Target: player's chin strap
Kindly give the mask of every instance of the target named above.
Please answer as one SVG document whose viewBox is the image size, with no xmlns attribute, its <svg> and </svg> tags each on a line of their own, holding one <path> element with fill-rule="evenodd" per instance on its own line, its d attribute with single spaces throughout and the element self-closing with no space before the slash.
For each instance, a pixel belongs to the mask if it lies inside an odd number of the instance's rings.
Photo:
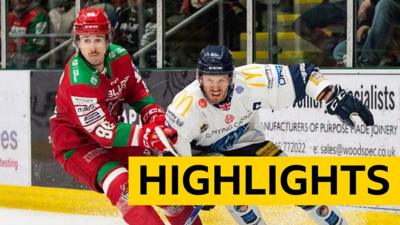
<svg viewBox="0 0 400 225">
<path fill-rule="evenodd" d="M 157 135 L 163 144 L 166 148 L 165 151 L 170 153 L 174 156 L 180 156 L 176 150 L 170 142 L 169 140 L 161 129 L 160 127 L 155 127 L 155 131 Z"/>
</svg>

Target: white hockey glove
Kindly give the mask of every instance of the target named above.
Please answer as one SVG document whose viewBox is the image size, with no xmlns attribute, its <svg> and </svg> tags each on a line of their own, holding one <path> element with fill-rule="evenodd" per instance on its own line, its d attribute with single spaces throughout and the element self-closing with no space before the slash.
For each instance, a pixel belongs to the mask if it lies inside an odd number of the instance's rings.
<svg viewBox="0 0 400 225">
<path fill-rule="evenodd" d="M 374 125 L 374 119 L 372 114 L 368 108 L 358 99 L 356 98 L 348 92 L 347 92 L 338 85 L 335 85 L 332 95 L 331 99 L 327 103 L 327 112 L 332 115 L 337 115 L 343 123 L 347 124 L 351 127 L 354 127 L 354 120 L 353 116 L 358 116 L 361 118 L 365 125 L 370 126 Z"/>
</svg>

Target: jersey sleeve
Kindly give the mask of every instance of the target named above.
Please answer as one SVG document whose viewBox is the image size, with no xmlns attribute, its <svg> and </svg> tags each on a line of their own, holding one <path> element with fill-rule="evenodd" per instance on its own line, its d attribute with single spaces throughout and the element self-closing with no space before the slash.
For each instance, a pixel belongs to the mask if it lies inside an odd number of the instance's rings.
<svg viewBox="0 0 400 225">
<path fill-rule="evenodd" d="M 71 121 L 78 127 L 79 127 L 99 144 L 106 148 L 126 146 L 138 146 L 138 140 L 137 136 L 139 127 L 134 124 L 130 124 L 116 121 L 109 111 L 106 104 L 105 99 L 102 95 L 100 89 L 86 85 L 75 85 L 70 87 L 68 93 L 71 106 L 70 108 L 70 112 L 75 120 Z"/>
<path fill-rule="evenodd" d="M 167 109 L 166 116 L 167 123 L 176 130 L 179 136 L 177 142 L 174 146 L 180 155 L 185 156 L 191 156 L 191 149 L 190 144 L 200 133 L 200 114 L 199 110 L 195 107 L 195 96 L 192 95 L 185 90 L 184 90 L 177 95 L 176 95 L 174 99 Z"/>
<path fill-rule="evenodd" d="M 264 65 L 260 64 L 250 64 L 245 66 L 239 67 L 235 69 L 238 79 L 242 80 L 249 89 L 253 98 L 258 99 L 262 103 L 261 107 L 265 108 L 278 109 L 290 107 L 296 102 L 302 100 L 306 95 L 306 94 L 318 100 L 319 94 L 328 87 L 332 85 L 332 83 L 319 73 L 318 68 L 311 64 L 301 63 L 303 64 L 284 65 L 274 64 L 268 64 Z"/>
<path fill-rule="evenodd" d="M 298 64 L 293 64 L 288 66 L 292 79 L 294 88 L 296 95 L 295 102 L 299 101 L 304 98 L 306 94 L 311 97 L 319 101 L 319 97 L 322 92 L 333 85 L 333 83 L 320 73 L 319 68 L 312 64 L 306 63 L 302 63 Z"/>
<path fill-rule="evenodd" d="M 295 94 L 292 86 L 290 74 L 287 67 L 281 65 L 263 64 L 249 64 L 235 69 L 236 76 L 246 87 L 249 91 L 249 96 L 256 102 L 260 102 L 260 105 L 256 107 L 265 108 L 278 109 L 287 107 L 292 105 L 295 98 Z"/>
</svg>

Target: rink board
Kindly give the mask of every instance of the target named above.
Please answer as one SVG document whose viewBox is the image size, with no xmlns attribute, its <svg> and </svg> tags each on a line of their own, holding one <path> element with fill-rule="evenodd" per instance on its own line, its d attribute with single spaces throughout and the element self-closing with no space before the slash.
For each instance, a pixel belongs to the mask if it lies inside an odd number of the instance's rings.
<svg viewBox="0 0 400 225">
<path fill-rule="evenodd" d="M 74 182 L 69 177 L 65 178 L 61 168 L 52 158 L 48 143 L 48 118 L 53 112 L 54 106 L 48 103 L 54 102 L 56 85 L 61 71 L 47 71 L 46 76 L 42 70 L 31 73 L 30 79 L 31 89 L 31 96 L 15 95 L 15 97 L 31 100 L 31 114 L 24 117 L 26 120 L 31 119 L 31 124 L 18 125 L 17 128 L 7 127 L 3 124 L 2 128 L 8 131 L 18 129 L 18 142 L 23 149 L 24 157 L 14 157 L 21 161 L 21 168 L 26 168 L 20 177 L 15 176 L 5 179 L 9 182 L 19 181 L 18 185 L 34 185 L 39 186 L 58 185 L 67 186 Z M 0 207 L 18 208 L 95 215 L 118 215 L 117 211 L 113 208 L 104 196 L 89 191 L 55 188 L 29 187 L 0 186 Z M 322 70 L 335 81 L 342 82 L 344 87 L 357 89 L 364 93 L 377 93 L 378 97 L 387 90 L 393 93 L 394 110 L 386 110 L 374 109 L 377 119 L 393 127 L 399 125 L 400 85 L 399 78 L 400 70 Z M 156 99 L 164 106 L 168 104 L 175 94 L 194 79 L 194 71 L 154 71 L 142 73 L 143 78 Z M 400 206 L 386 206 L 381 209 L 373 208 L 348 207 L 342 208 L 343 214 L 351 224 L 398 224 L 400 214 L 395 213 L 400 210 Z M 290 206 L 260 206 L 262 213 L 268 224 L 313 224 L 300 209 Z M 387 135 L 381 134 L 372 137 L 364 133 L 359 133 L 355 135 L 369 145 L 378 145 L 395 151 L 395 157 L 400 154 L 398 135 L 391 134 Z M 205 225 L 210 224 L 234 224 L 224 207 L 218 206 L 213 211 L 200 213 Z M 293 131 L 292 140 L 282 138 L 282 141 L 297 142 L 299 138 L 308 144 L 317 139 L 309 133 L 300 131 Z M 22 135 L 23 131 L 30 130 L 28 125 L 32 125 L 32 142 L 28 143 L 30 134 Z M 29 154 L 32 145 L 32 184 L 31 179 Z M 347 75 L 350 77 L 339 78 L 335 80 L 335 75 Z M 333 133 L 342 139 L 345 133 Z M 13 71 L 8 77 L 15 77 L 18 72 Z M 303 124 L 310 124 L 313 122 L 306 118 Z M 320 136 L 326 139 L 327 133 L 320 132 Z M 347 79 L 358 78 L 356 84 Z M 349 139 L 346 143 L 360 145 Z M 371 90 L 373 82 L 379 85 Z M 24 85 L 29 82 L 25 74 Z M 331 120 L 336 119 L 327 116 L 324 120 Z M 0 75 L 6 75 L 7 71 L 2 71 Z M 325 116 L 318 112 L 318 118 Z M 279 132 L 274 134 L 279 138 Z M 13 121 L 8 119 L 3 122 Z M 301 135 L 305 135 L 304 140 Z M 326 143 L 316 143 L 321 145 Z M 327 140 L 336 140 L 332 138 Z M 364 86 L 360 86 L 361 82 Z M 11 157 L 7 155 L 7 159 Z"/>
<path fill-rule="evenodd" d="M 7 186 L 0 186 L 0 207 L 26 209 L 77 214 L 111 216 L 117 216 L 118 212 L 116 210 L 103 195 L 85 190 L 78 190 L 59 188 L 35 187 Z M 351 225 L 396 225 L 400 219 L 400 214 L 394 211 L 378 210 L 350 207 L 340 207 L 343 215 Z M 265 220 L 268 224 L 285 225 L 310 225 L 314 224 L 302 210 L 293 206 L 261 206 L 260 209 Z M 216 208 L 208 212 L 204 211 L 200 214 L 204 225 L 235 224 L 225 207 L 221 206 L 217 206 Z"/>
<path fill-rule="evenodd" d="M 0 74 L 0 155 L 0 183 L 15 185 L 31 185 L 31 165 L 30 112 L 30 91 L 29 87 L 30 81 L 30 72 L 22 70 L 15 70 L 11 71 L 1 71 Z"/>
</svg>

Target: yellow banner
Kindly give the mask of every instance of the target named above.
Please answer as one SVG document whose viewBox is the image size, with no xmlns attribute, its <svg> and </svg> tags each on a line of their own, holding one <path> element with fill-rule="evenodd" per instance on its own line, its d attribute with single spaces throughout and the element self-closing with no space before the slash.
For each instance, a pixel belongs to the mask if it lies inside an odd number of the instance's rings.
<svg viewBox="0 0 400 225">
<path fill-rule="evenodd" d="M 129 203 L 133 205 L 262 205 L 316 205 L 320 204 L 337 205 L 400 205 L 400 158 L 396 157 L 389 158 L 383 157 L 129 157 Z"/>
</svg>

